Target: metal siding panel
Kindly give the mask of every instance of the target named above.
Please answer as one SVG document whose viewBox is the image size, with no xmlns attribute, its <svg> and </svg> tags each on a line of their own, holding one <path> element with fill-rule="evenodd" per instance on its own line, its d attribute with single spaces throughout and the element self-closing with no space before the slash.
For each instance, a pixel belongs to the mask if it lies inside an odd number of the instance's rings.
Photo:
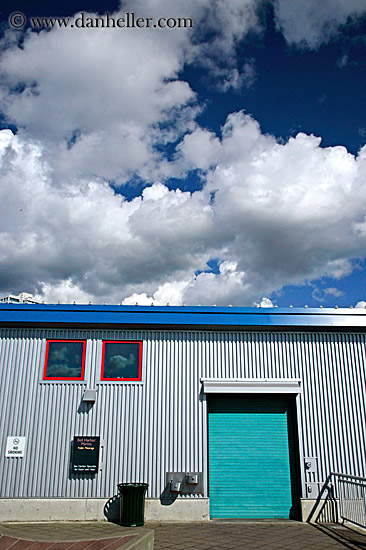
<svg viewBox="0 0 366 550">
<path fill-rule="evenodd" d="M 318 456 L 319 477 L 307 475 L 307 481 L 323 481 L 331 470 L 339 470 L 356 475 L 365 476 L 366 457 L 363 442 L 366 436 L 365 418 L 366 366 L 364 333 L 284 333 L 245 331 L 241 332 L 179 331 L 68 330 L 58 329 L 3 329 L 0 351 L 1 376 L 0 399 L 3 409 L 0 418 L 0 428 L 2 435 L 0 464 L 1 496 L 109 497 L 116 493 L 116 484 L 121 481 L 139 480 L 149 482 L 149 497 L 159 498 L 164 486 L 166 471 L 203 471 L 207 477 L 206 458 L 206 401 L 201 392 L 200 378 L 243 377 L 257 377 L 302 378 L 303 393 L 299 398 L 299 428 L 303 445 L 299 456 Z M 86 383 L 41 383 L 46 338 L 87 338 Z M 138 339 L 144 341 L 143 384 L 100 383 L 101 343 L 103 339 Z M 68 460 L 72 436 L 80 434 L 100 435 L 105 444 L 101 451 L 103 470 L 93 479 L 70 478 Z M 5 459 L 6 435 L 27 435 L 27 449 L 25 459 Z M 89 412 L 79 408 L 84 387 L 98 387 L 98 401 Z"/>
</svg>

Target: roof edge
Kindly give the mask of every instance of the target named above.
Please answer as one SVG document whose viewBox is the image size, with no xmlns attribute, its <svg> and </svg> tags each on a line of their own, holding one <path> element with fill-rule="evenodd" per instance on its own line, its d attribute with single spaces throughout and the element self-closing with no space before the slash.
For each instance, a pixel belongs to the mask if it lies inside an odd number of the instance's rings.
<svg viewBox="0 0 366 550">
<path fill-rule="evenodd" d="M 0 326 L 123 326 L 156 328 L 169 327 L 223 328 L 268 327 L 310 327 L 366 328 L 366 310 L 358 308 L 261 308 L 198 306 L 122 306 L 62 304 L 0 304 Z"/>
</svg>

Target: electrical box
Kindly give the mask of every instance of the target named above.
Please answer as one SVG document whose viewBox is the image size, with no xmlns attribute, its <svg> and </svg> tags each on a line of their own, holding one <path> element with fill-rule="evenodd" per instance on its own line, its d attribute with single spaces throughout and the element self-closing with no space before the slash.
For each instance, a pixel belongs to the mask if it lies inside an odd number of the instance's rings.
<svg viewBox="0 0 366 550">
<path fill-rule="evenodd" d="M 176 481 L 172 480 L 170 482 L 170 490 L 171 492 L 180 493 L 181 491 L 182 484 L 180 481 Z"/>
<path fill-rule="evenodd" d="M 191 484 L 198 484 L 199 482 L 199 474 L 195 473 L 187 473 L 186 476 L 186 483 Z"/>
<path fill-rule="evenodd" d="M 317 471 L 317 457 L 305 457 L 304 459 L 305 471 L 311 473 L 316 473 Z"/>
<path fill-rule="evenodd" d="M 311 482 L 313 483 L 306 483 L 306 498 L 312 499 L 316 499 L 319 495 L 319 483 L 315 482 Z"/>
<path fill-rule="evenodd" d="M 171 493 L 176 493 L 189 495 L 190 494 L 204 494 L 203 479 L 203 472 L 166 472 L 166 490 Z"/>
</svg>

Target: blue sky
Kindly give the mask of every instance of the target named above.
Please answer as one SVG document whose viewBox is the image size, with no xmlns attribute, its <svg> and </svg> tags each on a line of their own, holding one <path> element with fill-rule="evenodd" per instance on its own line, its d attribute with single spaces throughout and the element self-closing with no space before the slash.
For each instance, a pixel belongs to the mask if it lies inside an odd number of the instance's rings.
<svg viewBox="0 0 366 550">
<path fill-rule="evenodd" d="M 365 306 L 366 206 L 366 113 L 364 95 L 366 80 L 366 0 L 326 0 L 320 4 L 315 0 L 218 0 L 215 4 L 206 0 L 138 0 L 126 2 L 81 2 L 5 2 L 1 15 L 0 161 L 1 165 L 0 211 L 0 293 L 29 291 L 48 302 L 62 301 L 157 304 L 340 306 Z M 107 13 L 116 19 L 132 11 L 137 17 L 166 18 L 191 17 L 194 28 L 69 28 L 31 29 L 31 17 L 70 16 L 72 23 L 82 10 L 92 19 Z M 16 11 L 25 14 L 26 26 L 12 30 L 7 18 Z"/>
</svg>

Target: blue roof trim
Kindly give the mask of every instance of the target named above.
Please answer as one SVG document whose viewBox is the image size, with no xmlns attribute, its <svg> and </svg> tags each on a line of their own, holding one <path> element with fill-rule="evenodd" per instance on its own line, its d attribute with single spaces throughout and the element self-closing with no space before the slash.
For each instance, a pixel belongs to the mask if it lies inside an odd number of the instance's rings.
<svg viewBox="0 0 366 550">
<path fill-rule="evenodd" d="M 351 309 L 341 308 L 337 309 L 295 308 L 252 308 L 236 307 L 141 306 L 72 305 L 28 304 L 0 304 L 0 324 L 4 326 L 27 325 L 118 325 L 157 327 L 167 326 L 184 327 L 250 327 L 311 327 L 366 327 L 366 310 L 357 308 Z"/>
</svg>

